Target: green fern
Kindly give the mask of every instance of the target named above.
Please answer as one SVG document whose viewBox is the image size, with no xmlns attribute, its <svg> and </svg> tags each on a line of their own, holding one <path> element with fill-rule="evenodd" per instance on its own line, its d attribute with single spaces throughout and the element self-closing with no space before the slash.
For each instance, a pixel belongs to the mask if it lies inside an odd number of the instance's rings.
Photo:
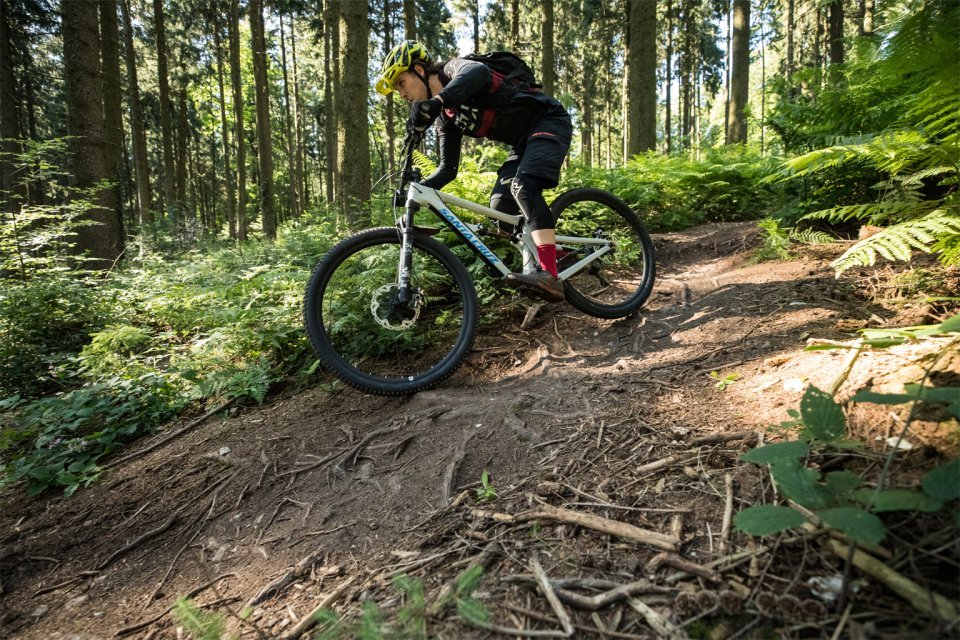
<svg viewBox="0 0 960 640">
<path fill-rule="evenodd" d="M 431 174 L 437 169 L 437 165 L 429 157 L 418 150 L 414 149 L 412 156 L 414 166 L 419 169 L 425 176 Z"/>
<path fill-rule="evenodd" d="M 189 635 L 197 640 L 220 640 L 225 630 L 225 621 L 223 616 L 213 613 L 205 612 L 186 598 L 181 598 L 174 603 L 173 614 L 177 621 L 186 631 Z"/>
<path fill-rule="evenodd" d="M 921 219 L 903 222 L 887 228 L 880 232 L 857 243 L 831 264 L 838 276 L 848 269 L 859 266 L 872 266 L 876 261 L 878 256 L 891 260 L 909 261 L 914 249 L 930 253 L 936 251 L 935 247 L 943 243 L 954 249 L 950 255 L 955 259 L 956 249 L 955 237 L 960 236 L 960 216 L 939 208 Z"/>
</svg>

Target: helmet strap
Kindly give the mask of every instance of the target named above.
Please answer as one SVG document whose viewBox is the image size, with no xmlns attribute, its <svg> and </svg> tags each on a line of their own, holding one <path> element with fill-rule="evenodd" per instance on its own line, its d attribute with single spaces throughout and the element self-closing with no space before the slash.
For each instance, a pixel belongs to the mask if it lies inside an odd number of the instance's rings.
<svg viewBox="0 0 960 640">
<path fill-rule="evenodd" d="M 424 84 L 426 88 L 427 92 L 428 99 L 432 99 L 433 95 L 430 85 L 428 81 L 429 73 L 426 77 L 418 71 L 416 65 L 411 66 L 409 70 L 417 76 Z"/>
</svg>

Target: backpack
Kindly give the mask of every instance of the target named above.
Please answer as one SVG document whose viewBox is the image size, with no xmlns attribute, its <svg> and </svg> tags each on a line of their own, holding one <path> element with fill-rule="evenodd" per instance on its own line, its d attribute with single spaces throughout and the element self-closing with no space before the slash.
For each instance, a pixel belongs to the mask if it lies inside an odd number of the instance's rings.
<svg viewBox="0 0 960 640">
<path fill-rule="evenodd" d="M 504 51 L 494 51 L 483 54 L 470 54 L 461 57 L 469 60 L 481 62 L 489 68 L 492 72 L 501 76 L 500 81 L 494 84 L 499 85 L 503 82 L 508 82 L 519 91 L 539 93 L 542 85 L 537 83 L 533 72 L 529 65 L 513 53 Z"/>
</svg>

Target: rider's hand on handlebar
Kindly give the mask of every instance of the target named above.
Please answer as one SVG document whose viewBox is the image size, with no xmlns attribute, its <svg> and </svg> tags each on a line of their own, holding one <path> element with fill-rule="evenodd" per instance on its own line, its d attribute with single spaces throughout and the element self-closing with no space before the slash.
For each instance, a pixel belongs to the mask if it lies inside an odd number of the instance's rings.
<svg viewBox="0 0 960 640">
<path fill-rule="evenodd" d="M 442 110 L 442 102 L 439 98 L 435 97 L 429 100 L 416 101 L 412 104 L 409 122 L 410 127 L 414 130 L 420 132 L 425 131 L 440 114 Z"/>
</svg>

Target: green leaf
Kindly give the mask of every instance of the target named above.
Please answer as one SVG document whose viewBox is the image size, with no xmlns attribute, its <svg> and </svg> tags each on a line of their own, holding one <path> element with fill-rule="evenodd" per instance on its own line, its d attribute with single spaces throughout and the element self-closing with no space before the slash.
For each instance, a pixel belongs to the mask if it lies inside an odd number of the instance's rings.
<svg viewBox="0 0 960 640">
<path fill-rule="evenodd" d="M 787 507 L 772 505 L 759 505 L 746 508 L 738 513 L 734 519 L 735 526 L 740 530 L 749 534 L 757 536 L 770 535 L 787 529 L 801 526 L 805 521 L 805 517 L 799 512 Z"/>
<path fill-rule="evenodd" d="M 955 459 L 943 466 L 926 473 L 923 478 L 922 485 L 926 494 L 940 501 L 947 502 L 957 499 L 960 495 L 960 459 Z"/>
<path fill-rule="evenodd" d="M 862 509 L 854 507 L 837 507 L 816 512 L 818 516 L 830 527 L 840 530 L 852 540 L 872 545 L 878 544 L 886 537 L 886 530 L 882 522 L 874 515 Z"/>
<path fill-rule="evenodd" d="M 909 511 L 932 512 L 942 509 L 943 503 L 923 493 L 909 490 L 885 490 L 878 493 L 871 489 L 862 489 L 854 492 L 853 499 L 868 507 L 875 512 L 900 511 Z"/>
<path fill-rule="evenodd" d="M 465 621 L 483 624 L 487 623 L 489 619 L 489 614 L 483 605 L 473 598 L 462 598 L 457 601 L 457 612 Z"/>
<path fill-rule="evenodd" d="M 477 587 L 482 579 L 484 571 L 483 566 L 479 565 L 475 565 L 470 567 L 458 577 L 456 587 L 456 592 L 458 596 L 466 596 L 472 593 Z"/>
<path fill-rule="evenodd" d="M 800 408 L 805 426 L 815 438 L 828 443 L 839 439 L 845 434 L 845 417 L 839 404 L 827 393 L 820 390 L 814 386 L 810 384 L 801 400 Z"/>
<path fill-rule="evenodd" d="M 781 459 L 771 465 L 771 473 L 779 490 L 787 497 L 808 508 L 822 508 L 826 506 L 827 501 L 824 488 L 818 485 L 820 474 L 815 470 L 806 468 L 796 459 Z"/>
<path fill-rule="evenodd" d="M 825 479 L 826 486 L 832 495 L 834 499 L 846 496 L 855 490 L 862 482 L 862 478 L 857 474 L 851 471 L 843 470 L 845 471 L 831 472 L 826 474 Z"/>
<path fill-rule="evenodd" d="M 912 401 L 917 400 L 916 396 L 905 394 L 894 394 L 880 393 L 869 391 L 858 391 L 850 400 L 854 402 L 868 402 L 878 404 L 900 404 Z"/>
<path fill-rule="evenodd" d="M 788 459 L 796 459 L 808 455 L 810 449 L 807 443 L 799 441 L 788 441 L 755 448 L 741 455 L 741 460 L 761 464 L 771 464 L 779 460 Z"/>
<path fill-rule="evenodd" d="M 960 314 L 952 317 L 941 323 L 940 327 L 940 331 L 944 333 L 951 332 L 960 332 Z"/>
</svg>

